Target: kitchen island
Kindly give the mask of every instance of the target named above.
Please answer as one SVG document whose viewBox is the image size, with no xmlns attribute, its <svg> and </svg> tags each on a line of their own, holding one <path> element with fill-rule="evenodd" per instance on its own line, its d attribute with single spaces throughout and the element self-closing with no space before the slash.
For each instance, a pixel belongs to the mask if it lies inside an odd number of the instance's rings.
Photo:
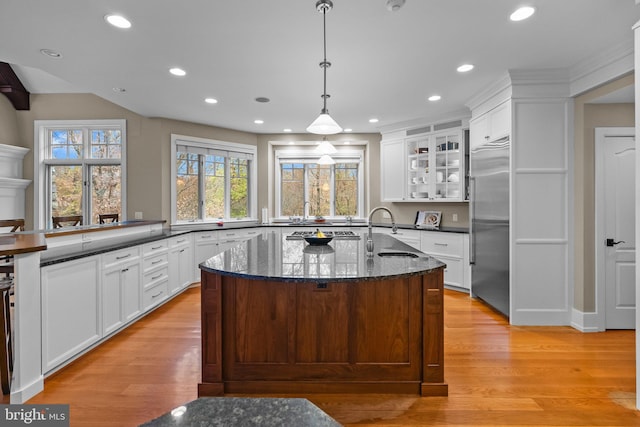
<svg viewBox="0 0 640 427">
<path fill-rule="evenodd" d="M 198 388 L 199 396 L 213 396 L 228 393 L 409 393 L 427 396 L 443 396 L 448 394 L 448 387 L 444 380 L 443 328 L 443 273 L 445 264 L 387 235 L 373 233 L 374 254 L 368 258 L 365 247 L 366 233 L 349 238 L 335 239 L 328 245 L 315 246 L 283 234 L 268 232 L 231 248 L 200 264 L 202 284 L 202 381 Z"/>
</svg>

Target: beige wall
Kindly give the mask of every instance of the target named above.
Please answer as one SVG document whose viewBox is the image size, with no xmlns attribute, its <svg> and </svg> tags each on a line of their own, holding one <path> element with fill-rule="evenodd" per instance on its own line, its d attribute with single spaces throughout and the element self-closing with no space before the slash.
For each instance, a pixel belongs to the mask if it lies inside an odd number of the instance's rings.
<svg viewBox="0 0 640 427">
<path fill-rule="evenodd" d="M 595 273 L 595 143 L 595 127 L 631 127 L 635 126 L 634 114 L 635 104 L 589 104 L 590 101 L 624 87 L 635 84 L 633 75 L 629 75 L 576 97 L 574 106 L 575 110 L 574 130 L 575 134 L 574 149 L 574 200 L 575 262 L 574 281 L 575 285 L 574 300 L 574 308 L 584 312 L 594 312 L 596 304 Z"/>
<path fill-rule="evenodd" d="M 24 146 L 24 142 L 20 138 L 16 113 L 16 111 L 7 97 L 3 95 L 0 95 L 0 144 L 22 146 Z"/>
</svg>

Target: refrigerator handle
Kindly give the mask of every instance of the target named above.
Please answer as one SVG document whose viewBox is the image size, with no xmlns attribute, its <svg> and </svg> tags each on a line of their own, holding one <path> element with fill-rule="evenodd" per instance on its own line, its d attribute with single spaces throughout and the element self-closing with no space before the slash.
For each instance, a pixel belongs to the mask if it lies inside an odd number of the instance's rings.
<svg viewBox="0 0 640 427">
<path fill-rule="evenodd" d="M 473 227 L 475 216 L 475 189 L 476 181 L 475 177 L 470 177 L 470 181 L 469 189 L 470 193 L 469 202 L 470 211 L 469 232 L 470 243 L 469 246 L 469 264 L 474 266 L 475 262 L 476 251 L 475 244 L 474 227 Z"/>
</svg>

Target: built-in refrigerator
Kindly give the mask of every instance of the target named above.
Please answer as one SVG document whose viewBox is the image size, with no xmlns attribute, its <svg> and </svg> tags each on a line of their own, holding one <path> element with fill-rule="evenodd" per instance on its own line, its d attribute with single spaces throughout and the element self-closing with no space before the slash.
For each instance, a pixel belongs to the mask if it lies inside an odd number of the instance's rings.
<svg viewBox="0 0 640 427">
<path fill-rule="evenodd" d="M 495 309 L 508 317 L 510 304 L 509 299 L 509 174 L 510 142 L 508 138 L 485 142 L 471 148 L 469 155 L 470 193 L 470 260 L 472 273 L 471 282 L 471 292 L 473 296 L 482 300 Z"/>
</svg>

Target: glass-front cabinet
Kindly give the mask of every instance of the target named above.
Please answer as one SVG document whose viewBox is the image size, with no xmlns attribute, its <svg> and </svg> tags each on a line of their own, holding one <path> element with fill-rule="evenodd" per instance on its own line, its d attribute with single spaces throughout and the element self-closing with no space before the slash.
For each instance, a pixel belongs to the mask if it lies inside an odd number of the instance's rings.
<svg viewBox="0 0 640 427">
<path fill-rule="evenodd" d="M 403 139 L 401 145 L 397 139 L 393 141 L 393 149 L 387 144 L 392 141 L 381 141 L 381 168 L 383 180 L 381 184 L 383 188 L 388 187 L 392 181 L 394 189 L 383 190 L 381 197 L 383 201 L 414 201 L 418 202 L 433 201 L 466 201 L 468 179 L 465 157 L 465 137 L 469 133 L 459 128 L 441 132 L 420 135 Z M 393 180 L 384 180 L 385 176 L 389 178 L 393 176 Z M 404 156 L 400 162 L 398 156 Z"/>
</svg>

